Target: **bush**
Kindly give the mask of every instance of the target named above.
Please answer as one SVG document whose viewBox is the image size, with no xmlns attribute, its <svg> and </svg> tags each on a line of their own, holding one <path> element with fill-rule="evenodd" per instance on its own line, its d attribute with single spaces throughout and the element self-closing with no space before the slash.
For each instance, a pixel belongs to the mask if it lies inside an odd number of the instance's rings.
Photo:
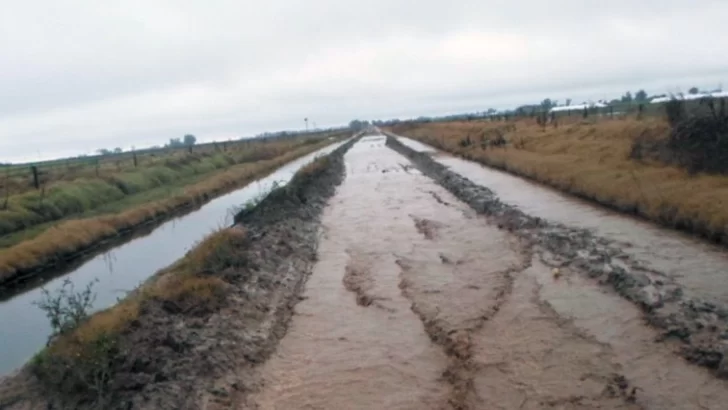
<svg viewBox="0 0 728 410">
<path fill-rule="evenodd" d="M 47 347 L 33 358 L 30 364 L 33 372 L 41 381 L 63 393 L 79 393 L 100 405 L 104 402 L 108 384 L 111 379 L 113 361 L 117 348 L 117 338 L 112 332 L 100 332 L 89 338 L 83 333 L 77 332 L 78 328 L 88 320 L 95 296 L 92 290 L 95 281 L 88 284 L 84 290 L 77 292 L 70 280 L 66 279 L 61 287 L 53 294 L 43 288 L 43 299 L 34 303 L 47 314 L 52 330 Z"/>
<path fill-rule="evenodd" d="M 704 100 L 689 113 L 685 110 L 684 103 L 673 99 L 666 107 L 667 116 L 672 128 L 669 140 L 669 147 L 679 164 L 692 172 L 706 171 L 704 172 L 724 173 L 728 172 L 728 116 L 724 110 L 715 110 L 714 100 Z"/>
</svg>

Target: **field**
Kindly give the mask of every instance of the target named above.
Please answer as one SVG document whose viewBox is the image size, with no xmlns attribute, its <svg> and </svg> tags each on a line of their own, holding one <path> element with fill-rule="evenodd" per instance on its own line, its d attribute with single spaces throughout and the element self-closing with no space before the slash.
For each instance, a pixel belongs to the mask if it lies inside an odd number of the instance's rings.
<svg viewBox="0 0 728 410">
<path fill-rule="evenodd" d="M 117 171 L 108 165 L 100 167 L 98 177 L 95 167 L 82 166 L 74 171 L 58 171 L 55 167 L 52 176 L 39 190 L 30 190 L 6 197 L 4 209 L 0 213 L 0 283 L 20 274 L 49 266 L 93 245 L 101 240 L 132 230 L 136 227 L 205 201 L 256 179 L 293 159 L 311 152 L 331 142 L 329 138 L 344 135 L 335 133 L 322 133 L 301 138 L 238 143 L 218 150 L 199 151 L 175 150 L 166 155 L 158 153 L 142 162 L 137 158 L 137 167 L 121 168 Z"/>
<path fill-rule="evenodd" d="M 668 226 L 697 233 L 716 241 L 728 242 L 728 177 L 724 175 L 692 172 L 654 151 L 664 151 L 672 128 L 667 120 L 654 115 L 640 120 L 634 117 L 586 119 L 575 117 L 559 119 L 557 126 L 537 124 L 537 119 L 525 118 L 509 121 L 473 121 L 414 123 L 401 124 L 390 128 L 395 133 L 413 138 L 459 156 L 535 180 L 562 190 L 626 212 L 633 213 Z"/>
</svg>

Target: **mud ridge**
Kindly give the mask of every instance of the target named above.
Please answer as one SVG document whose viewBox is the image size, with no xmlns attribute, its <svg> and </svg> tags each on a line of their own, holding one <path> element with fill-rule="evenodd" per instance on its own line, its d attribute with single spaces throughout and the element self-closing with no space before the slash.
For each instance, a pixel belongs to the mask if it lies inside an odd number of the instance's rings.
<svg viewBox="0 0 728 410">
<path fill-rule="evenodd" d="M 246 263 L 220 272 L 210 272 L 225 281 L 225 296 L 221 306 L 194 310 L 194 312 L 171 311 L 160 300 L 144 300 L 139 316 L 128 331 L 121 335 L 119 345 L 131 347 L 120 351 L 115 361 L 114 374 L 101 409 L 220 409 L 247 404 L 247 395 L 259 382 L 256 367 L 270 356 L 285 333 L 290 317 L 315 260 L 321 212 L 343 179 L 345 171 L 343 156 L 356 140 L 357 136 L 333 152 L 322 162 L 325 166 L 310 172 L 299 172 L 288 185 L 271 193 L 254 210 L 236 215 L 236 226 L 247 233 L 245 246 L 238 249 Z M 99 402 L 91 402 L 89 398 L 57 393 L 42 385 L 27 366 L 13 375 L 0 380 L 0 409 L 84 409 L 99 408 Z"/>
<path fill-rule="evenodd" d="M 501 202 L 494 192 L 463 177 L 432 159 L 430 155 L 414 151 L 388 133 L 387 146 L 410 159 L 421 172 L 437 182 L 476 211 L 487 216 L 502 229 L 511 231 L 531 245 L 544 263 L 553 267 L 566 266 L 577 269 L 605 285 L 609 285 L 622 296 L 636 304 L 642 309 L 647 322 L 661 331 L 664 339 L 679 339 L 681 346 L 679 353 L 686 359 L 696 364 L 712 369 L 717 377 L 728 378 L 728 308 L 684 295 L 680 286 L 666 276 L 643 268 L 637 263 L 626 258 L 619 245 L 596 235 L 588 230 L 569 227 L 528 215 L 515 207 Z"/>
<path fill-rule="evenodd" d="M 427 334 L 432 341 L 443 349 L 448 358 L 448 365 L 442 375 L 443 379 L 452 387 L 447 401 L 453 410 L 469 410 L 472 402 L 477 401 L 474 385 L 474 378 L 478 368 L 473 359 L 472 344 L 472 337 L 473 333 L 483 327 L 486 322 L 499 312 L 501 305 L 506 303 L 512 291 L 514 275 L 528 268 L 528 261 L 527 264 L 516 269 L 511 269 L 500 273 L 506 278 L 505 285 L 498 293 L 495 298 L 495 303 L 487 313 L 470 322 L 469 326 L 454 329 L 444 320 L 422 309 L 417 302 L 415 295 L 411 293 L 408 281 L 401 276 L 399 286 L 402 293 L 411 303 L 411 309 L 420 319 L 423 324 Z M 402 271 L 410 269 L 406 261 L 399 258 L 396 262 Z M 531 258 L 524 258 L 525 262 Z"/>
</svg>

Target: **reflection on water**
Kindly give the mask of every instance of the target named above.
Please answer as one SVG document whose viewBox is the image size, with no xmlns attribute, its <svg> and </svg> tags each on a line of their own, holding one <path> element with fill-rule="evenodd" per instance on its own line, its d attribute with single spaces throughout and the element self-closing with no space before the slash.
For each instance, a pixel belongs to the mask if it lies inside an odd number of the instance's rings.
<svg viewBox="0 0 728 410">
<path fill-rule="evenodd" d="M 268 176 L 248 185 L 241 189 L 216 199 L 187 215 L 179 217 L 161 225 L 146 236 L 138 238 L 87 260 L 68 274 L 50 280 L 42 286 L 52 293 L 59 289 L 65 278 L 69 278 L 77 289 L 82 289 L 93 280 L 99 279 L 94 288 L 96 295 L 95 308 L 100 309 L 110 306 L 157 271 L 169 265 L 182 256 L 208 234 L 221 227 L 231 225 L 230 210 L 243 205 L 269 192 L 273 186 L 287 183 L 299 169 L 320 155 L 328 154 L 343 143 L 337 143 L 287 164 Z M 46 343 L 50 330 L 45 313 L 32 304 L 42 298 L 41 288 L 37 287 L 0 303 L 0 339 L 2 343 L 0 354 L 0 374 L 8 373 L 24 363 Z"/>
</svg>

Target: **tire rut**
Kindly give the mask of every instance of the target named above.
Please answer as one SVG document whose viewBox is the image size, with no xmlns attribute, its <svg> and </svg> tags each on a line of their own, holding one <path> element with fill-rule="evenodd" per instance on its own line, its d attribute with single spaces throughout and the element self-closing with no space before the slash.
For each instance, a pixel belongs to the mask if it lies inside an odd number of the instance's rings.
<svg viewBox="0 0 728 410">
<path fill-rule="evenodd" d="M 437 318 L 437 309 L 435 315 L 422 308 L 417 302 L 417 298 L 407 280 L 400 274 L 400 288 L 404 296 L 412 302 L 411 309 L 421 320 L 430 339 L 443 349 L 448 358 L 448 366 L 442 376 L 452 388 L 447 401 L 454 410 L 467 410 L 471 409 L 469 402 L 476 393 L 473 382 L 478 366 L 473 360 L 472 342 L 472 333 L 479 329 L 500 310 L 500 306 L 505 303 L 512 290 L 512 272 L 507 271 L 502 273 L 507 284 L 496 296 L 496 300 L 490 311 L 483 315 L 471 320 L 460 329 L 451 329 L 451 324 Z M 397 264 L 403 273 L 411 268 L 399 258 Z"/>
</svg>

